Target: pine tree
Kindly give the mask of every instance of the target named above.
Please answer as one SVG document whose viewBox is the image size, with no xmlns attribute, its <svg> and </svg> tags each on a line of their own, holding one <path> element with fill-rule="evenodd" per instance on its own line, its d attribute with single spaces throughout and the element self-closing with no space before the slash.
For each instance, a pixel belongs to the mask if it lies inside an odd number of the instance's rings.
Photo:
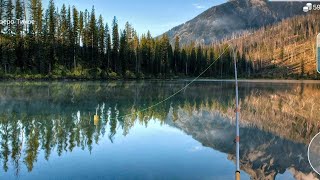
<svg viewBox="0 0 320 180">
<path fill-rule="evenodd" d="M 135 59 L 135 63 L 134 61 L 135 67 L 135 73 L 139 75 L 140 73 L 140 58 L 139 53 L 140 55 L 140 50 L 139 46 L 140 46 L 139 38 L 136 32 L 134 31 L 132 31 L 133 40 L 134 58 L 131 59 Z"/>
<path fill-rule="evenodd" d="M 174 71 L 174 68 L 169 66 L 171 65 L 169 64 L 173 65 L 174 63 L 174 55 L 173 48 L 168 40 L 168 70 L 167 70 L 169 74 L 167 74 L 171 76 Z"/>
<path fill-rule="evenodd" d="M 23 21 L 23 11 L 22 6 L 20 0 L 16 0 L 15 17 L 17 20 L 17 24 L 16 22 L 14 30 L 15 36 L 15 43 L 16 47 L 15 47 L 17 59 L 16 66 L 20 68 L 20 70 L 22 70 L 24 65 L 23 64 L 25 60 L 24 57 L 25 50 L 24 52 L 23 36 L 22 38 L 23 30 L 23 25 L 21 21 L 22 19 Z"/>
<path fill-rule="evenodd" d="M 190 61 L 189 69 L 190 75 L 195 75 L 196 73 L 196 65 L 197 67 L 196 60 L 197 57 L 196 56 L 196 51 L 194 46 L 193 45 L 190 56 L 190 60 L 189 63 Z"/>
<path fill-rule="evenodd" d="M 37 34 L 39 34 L 39 37 L 42 32 L 42 28 L 43 14 L 42 4 L 42 0 L 37 0 L 37 6 L 36 4 L 37 9 L 35 10 L 37 10 L 36 14 L 37 12 L 36 19 L 37 17 L 36 21 L 37 23 L 36 22 L 37 26 Z"/>
<path fill-rule="evenodd" d="M 64 44 L 65 46 L 67 39 L 67 25 L 68 27 L 67 22 L 67 12 L 65 4 L 63 4 L 61 9 L 60 16 L 60 25 L 59 30 L 60 28 L 60 35 L 59 33 L 60 37 L 59 37 L 61 40 L 63 45 Z"/>
<path fill-rule="evenodd" d="M 203 62 L 202 49 L 200 45 L 197 47 L 196 58 L 196 62 L 195 67 L 196 65 L 195 69 L 196 67 L 195 72 L 197 74 L 193 74 L 196 75 L 200 74 L 200 73 L 202 69 L 202 60 Z"/>
<path fill-rule="evenodd" d="M 119 72 L 119 66 L 118 68 L 119 61 L 118 63 L 119 55 L 119 36 L 118 23 L 116 17 L 114 17 L 112 27 L 112 59 L 113 71 L 118 72 Z"/>
<path fill-rule="evenodd" d="M 60 14 L 58 30 L 58 43 L 57 50 L 58 64 L 60 64 L 64 66 L 64 67 L 68 67 L 69 65 L 69 58 L 68 45 L 70 44 L 69 33 L 69 25 L 68 11 L 65 5 L 66 4 L 63 4 L 61 9 Z"/>
<path fill-rule="evenodd" d="M 181 52 L 181 58 L 183 63 L 182 64 L 181 69 L 182 67 L 182 72 L 184 72 L 184 73 L 187 77 L 188 73 L 188 58 L 187 53 L 184 47 Z"/>
<path fill-rule="evenodd" d="M 52 44 L 54 40 L 55 30 L 55 8 L 54 1 L 52 0 L 50 0 L 49 5 L 49 22 L 48 20 L 49 24 L 49 35 L 51 42 Z"/>
<path fill-rule="evenodd" d="M 125 29 L 121 34 L 120 40 L 120 44 L 119 53 L 120 64 L 122 71 L 123 75 L 124 75 L 127 69 L 127 55 L 126 57 L 128 47 L 127 40 L 127 33 Z"/>
<path fill-rule="evenodd" d="M 6 18 L 4 17 L 5 15 L 6 4 L 4 3 L 7 1 L 3 0 L 0 0 L 0 18 L 1 20 Z M 4 26 L 1 22 L 0 24 L 0 36 L 2 34 L 4 29 Z"/>
<path fill-rule="evenodd" d="M 48 36 L 48 57 L 47 57 L 49 62 L 48 63 L 48 72 L 51 73 L 53 65 L 54 65 L 55 61 L 55 36 L 56 22 L 55 17 L 56 19 L 55 11 L 55 7 L 54 2 L 55 1 L 51 0 L 49 2 L 49 18 L 48 23 L 49 21 Z"/>
<path fill-rule="evenodd" d="M 209 65 L 215 61 L 215 57 L 213 48 L 210 48 L 209 57 L 209 62 L 208 63 Z M 209 76 L 213 76 L 214 67 L 212 66 L 209 70 L 208 74 L 209 72 Z"/>
<path fill-rule="evenodd" d="M 150 31 L 148 31 L 147 34 L 147 51 L 146 58 L 148 62 L 147 62 L 146 66 L 148 70 L 146 71 L 151 74 L 153 72 L 153 68 L 152 64 L 153 62 L 155 57 L 154 56 L 155 53 L 154 40 L 151 35 Z"/>
<path fill-rule="evenodd" d="M 87 9 L 84 11 L 83 22 L 83 26 L 82 41 L 83 45 L 82 52 L 82 60 L 84 63 L 84 64 L 89 66 L 88 62 L 90 61 L 91 57 L 91 55 L 89 53 L 89 47 L 91 43 L 90 40 L 89 29 L 89 25 L 88 21 L 89 17 L 89 13 Z"/>
<path fill-rule="evenodd" d="M 85 14 L 81 11 L 80 10 L 79 22 L 78 26 L 79 24 L 79 43 L 83 41 L 82 36 L 83 36 L 84 24 L 84 15 L 82 14 Z"/>
<path fill-rule="evenodd" d="M 75 70 L 77 66 L 78 48 L 80 42 L 79 37 L 79 21 L 78 12 L 75 6 L 73 6 L 73 24 L 72 37 L 72 41 L 73 57 L 73 66 Z"/>
<path fill-rule="evenodd" d="M 89 44 L 90 49 L 91 61 L 90 60 L 91 67 L 94 64 L 100 64 L 97 62 L 95 62 L 96 56 L 98 51 L 97 50 L 98 43 L 97 36 L 97 27 L 96 25 L 95 10 L 93 5 L 90 17 L 89 27 L 89 31 L 88 33 L 90 41 L 90 46 Z"/>
<path fill-rule="evenodd" d="M 178 67 L 181 67 L 182 65 L 180 61 L 180 40 L 179 36 L 176 36 L 175 40 L 174 49 L 174 57 L 173 64 L 172 66 L 175 73 L 177 73 L 177 72 L 181 70 L 179 69 L 178 71 Z"/>
<path fill-rule="evenodd" d="M 38 48 L 42 48 L 41 44 L 40 46 L 41 41 L 40 37 L 40 33 L 39 29 L 41 29 L 38 14 L 39 13 L 38 6 L 38 1 L 40 0 L 30 0 L 30 11 L 31 19 L 33 20 L 33 24 L 31 25 L 29 25 L 29 33 L 28 31 L 29 36 L 28 37 L 31 42 L 29 44 L 29 53 L 30 59 L 29 63 L 31 63 L 33 68 L 34 66 L 36 70 L 38 72 L 40 72 L 41 53 L 42 51 Z"/>
<path fill-rule="evenodd" d="M 75 59 L 74 52 L 75 40 L 73 32 L 74 32 L 73 25 L 71 18 L 71 10 L 70 6 L 68 6 L 67 15 L 67 34 L 68 38 L 66 46 L 67 62 L 67 67 L 65 68 L 72 69 L 70 68 L 74 67 L 74 57 Z"/>
<path fill-rule="evenodd" d="M 160 52 L 159 56 L 160 60 L 160 71 L 162 75 L 165 75 L 169 73 L 169 66 L 170 64 L 169 59 L 170 61 L 169 56 L 170 55 L 169 52 L 170 45 L 168 37 L 166 34 L 162 36 L 160 40 Z"/>
<path fill-rule="evenodd" d="M 5 19 L 9 21 L 14 21 L 13 17 L 13 13 L 14 7 L 12 0 L 8 0 L 6 4 L 6 12 Z M 11 35 L 14 30 L 14 24 L 10 23 L 8 23 L 7 26 L 7 34 Z"/>
<path fill-rule="evenodd" d="M 127 58 L 128 62 L 127 68 L 131 71 L 136 71 L 136 57 L 137 59 L 136 53 L 136 49 L 137 43 L 135 37 L 134 38 L 135 34 L 134 29 L 133 29 L 131 24 L 128 22 L 126 22 L 125 27 L 126 35 L 127 47 L 128 45 L 127 52 Z"/>
<path fill-rule="evenodd" d="M 140 48 L 141 54 L 141 61 L 142 71 L 144 72 L 148 72 L 148 66 L 150 59 L 151 58 L 147 55 L 149 55 L 148 51 L 149 53 L 148 41 L 145 35 L 143 34 L 141 38 L 141 50 Z"/>
<path fill-rule="evenodd" d="M 161 43 L 159 38 L 158 37 L 155 41 L 154 50 L 155 55 L 154 53 L 153 69 L 153 74 L 156 76 L 158 76 L 161 71 L 161 53 L 162 55 L 161 50 Z"/>
<path fill-rule="evenodd" d="M 105 32 L 103 20 L 102 15 L 99 16 L 98 25 L 98 55 L 99 67 L 101 67 L 102 66 L 105 52 Z"/>
<path fill-rule="evenodd" d="M 32 30 L 32 33 L 34 33 L 38 41 L 39 39 L 40 34 L 42 31 L 42 4 L 41 0 L 30 0 L 30 12 L 31 18 L 34 22 L 34 23 L 31 30 Z"/>
<path fill-rule="evenodd" d="M 83 41 L 85 50 L 87 50 L 86 47 L 87 49 L 90 39 L 89 41 L 88 32 L 88 28 L 89 30 L 88 25 L 89 13 L 87 9 L 86 9 L 84 13 L 83 22 Z"/>
<path fill-rule="evenodd" d="M 16 19 L 19 20 L 15 25 L 16 26 L 14 30 L 16 37 L 17 37 L 21 38 L 23 29 L 23 25 L 21 21 L 22 19 L 23 21 L 23 12 L 22 5 L 20 1 L 21 0 L 16 0 L 15 16 Z"/>
<path fill-rule="evenodd" d="M 108 71 L 110 67 L 111 55 L 112 50 L 111 45 L 111 39 L 109 27 L 107 23 L 106 22 L 105 29 L 105 43 L 106 53 L 105 60 L 103 64 L 103 67 L 107 69 L 107 71 Z"/>
</svg>

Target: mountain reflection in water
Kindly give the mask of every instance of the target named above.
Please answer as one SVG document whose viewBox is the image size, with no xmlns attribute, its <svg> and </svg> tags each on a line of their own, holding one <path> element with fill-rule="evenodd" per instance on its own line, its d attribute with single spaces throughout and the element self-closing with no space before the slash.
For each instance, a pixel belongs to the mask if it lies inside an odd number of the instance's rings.
<svg viewBox="0 0 320 180">
<path fill-rule="evenodd" d="M 148 127 L 148 123 L 152 120 L 178 129 L 190 136 L 204 146 L 228 155 L 229 161 L 235 162 L 234 129 L 234 84 L 230 82 L 197 82 L 165 103 L 142 112 L 139 111 L 164 99 L 180 89 L 188 82 L 182 81 L 146 81 L 142 82 L 112 82 L 108 83 L 92 82 L 58 82 L 46 83 L 42 82 L 0 83 L 0 140 L 1 144 L 0 161 L 3 172 L 13 171 L 12 177 L 18 176 L 23 165 L 31 173 L 39 158 L 44 158 L 49 161 L 52 153 L 54 152 L 63 157 L 64 153 L 71 152 L 77 149 L 92 151 L 93 145 L 106 140 L 105 136 L 112 143 L 117 141 L 117 133 L 127 136 L 132 128 L 138 123 Z M 240 148 L 241 170 L 248 174 L 252 179 L 273 179 L 289 170 L 295 179 L 315 179 L 320 178 L 312 171 L 307 158 L 307 146 L 313 136 L 319 131 L 320 111 L 320 105 L 317 101 L 320 97 L 320 84 L 296 82 L 292 83 L 258 82 L 241 82 L 239 86 L 241 111 Z M 94 116 L 97 111 L 100 120 L 94 123 Z"/>
</svg>

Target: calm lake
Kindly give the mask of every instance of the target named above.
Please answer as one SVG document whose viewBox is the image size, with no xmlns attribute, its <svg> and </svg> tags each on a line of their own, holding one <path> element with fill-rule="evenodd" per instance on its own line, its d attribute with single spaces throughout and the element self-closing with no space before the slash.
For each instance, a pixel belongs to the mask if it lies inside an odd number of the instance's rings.
<svg viewBox="0 0 320 180">
<path fill-rule="evenodd" d="M 197 81 L 167 101 L 159 103 L 190 83 L 179 79 L 178 81 L 132 81 L 108 82 L 0 82 L 0 179 L 152 179 L 234 179 L 235 159 L 234 81 Z M 308 145 L 312 138 L 320 130 L 320 83 L 313 81 L 240 81 L 239 86 L 241 111 L 240 144 L 241 179 L 318 179 L 309 164 L 307 154 Z"/>
</svg>

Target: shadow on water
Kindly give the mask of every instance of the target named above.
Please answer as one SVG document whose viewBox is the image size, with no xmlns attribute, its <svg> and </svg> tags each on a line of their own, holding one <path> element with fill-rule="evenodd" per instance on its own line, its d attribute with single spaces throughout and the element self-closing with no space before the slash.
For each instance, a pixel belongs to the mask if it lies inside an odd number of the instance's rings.
<svg viewBox="0 0 320 180">
<path fill-rule="evenodd" d="M 182 88 L 187 83 L 182 81 L 146 81 L 144 82 L 111 82 L 107 83 L 91 82 L 78 82 L 64 83 L 60 82 L 46 83 L 38 82 L 0 83 L 0 138 L 1 144 L 0 161 L 3 171 L 14 170 L 13 176 L 18 176 L 22 165 L 26 167 L 29 172 L 33 170 L 40 152 L 44 152 L 44 159 L 49 160 L 53 151 L 57 152 L 58 156 L 62 156 L 64 152 L 71 152 L 76 148 L 86 149 L 91 152 L 94 144 L 98 144 L 106 134 L 110 142 L 115 142 L 117 133 L 128 135 L 137 122 L 147 127 L 150 120 L 155 120 L 180 130 L 189 135 L 203 145 L 228 155 L 229 161 L 235 161 L 234 130 L 234 84 L 230 82 L 197 82 L 170 100 L 154 108 L 142 112 L 138 111 L 162 100 Z M 241 111 L 241 155 L 241 169 L 255 179 L 273 179 L 279 174 L 290 171 L 296 179 L 302 178 L 317 179 L 308 163 L 307 156 L 307 146 L 313 136 L 319 131 L 320 111 L 320 105 L 317 101 L 320 97 L 320 84 L 296 83 L 254 82 L 241 82 L 239 87 Z M 93 121 L 97 110 L 98 120 Z M 132 114 L 123 118 L 120 117 L 127 114 Z"/>
</svg>

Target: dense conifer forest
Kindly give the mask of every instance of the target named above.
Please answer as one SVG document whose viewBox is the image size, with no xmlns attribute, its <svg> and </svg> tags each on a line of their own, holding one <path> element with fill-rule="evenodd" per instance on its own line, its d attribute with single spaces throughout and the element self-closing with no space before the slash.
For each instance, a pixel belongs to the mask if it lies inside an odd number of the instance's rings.
<svg viewBox="0 0 320 180">
<path fill-rule="evenodd" d="M 313 69 L 304 69 L 307 65 L 306 59 L 298 58 L 301 70 L 290 73 L 283 71 L 283 67 L 275 63 L 265 63 L 288 59 L 294 56 L 288 54 L 288 47 L 295 43 L 305 42 L 313 38 L 320 27 L 315 15 L 296 17 L 280 23 L 276 26 L 263 27 L 262 29 L 251 32 L 240 37 L 213 43 L 209 46 L 193 43 L 186 45 L 180 44 L 179 37 L 175 37 L 175 43 L 171 44 L 167 34 L 157 37 L 152 37 L 151 33 L 138 34 L 129 21 L 121 28 L 115 15 L 112 22 L 105 22 L 104 17 L 95 14 L 95 6 L 90 10 L 79 11 L 75 6 L 66 6 L 58 7 L 50 0 L 48 7 L 43 7 L 41 0 L 0 0 L 0 77 L 7 79 L 8 78 L 36 79 L 40 78 L 53 79 L 67 78 L 84 79 L 118 79 L 189 77 L 197 76 L 213 62 L 218 59 L 202 77 L 228 78 L 233 76 L 233 61 L 231 48 L 226 45 L 231 42 L 237 45 L 236 51 L 240 77 L 245 78 L 267 77 L 272 78 L 318 78 Z M 275 27 L 284 26 L 294 28 L 295 42 L 284 41 L 279 44 L 269 38 L 278 36 L 270 33 L 261 42 L 257 34 L 266 35 L 266 32 L 272 32 Z M 271 73 L 275 69 L 280 70 L 285 76 L 279 73 Z M 314 19 L 314 21 L 303 22 L 308 18 Z M 282 40 L 288 37 L 281 34 Z M 314 53 L 307 56 L 313 57 Z M 219 55 L 225 51 L 222 56 Z M 268 55 L 268 53 L 276 55 Z"/>
</svg>

